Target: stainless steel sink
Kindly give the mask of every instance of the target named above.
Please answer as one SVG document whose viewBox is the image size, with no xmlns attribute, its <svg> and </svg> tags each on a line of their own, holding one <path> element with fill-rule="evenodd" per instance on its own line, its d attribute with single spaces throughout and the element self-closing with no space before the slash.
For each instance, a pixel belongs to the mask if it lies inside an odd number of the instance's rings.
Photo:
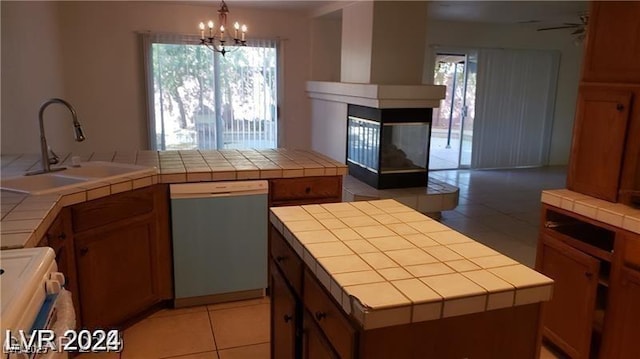
<svg viewBox="0 0 640 359">
<path fill-rule="evenodd" d="M 6 179 L 2 179 L 0 182 L 0 189 L 37 195 L 38 194 L 45 194 L 72 188 L 82 183 L 87 182 L 87 178 L 79 178 L 62 176 L 50 173 L 49 174 L 45 174 L 29 176 L 23 176 Z"/>
<path fill-rule="evenodd" d="M 154 167 L 145 167 L 133 165 L 108 162 L 95 161 L 95 162 L 82 162 L 79 167 L 73 167 L 58 171 L 29 176 L 24 176 L 2 179 L 0 181 L 0 189 L 5 190 L 36 195 L 46 194 L 60 191 L 96 182 L 107 182 L 116 181 L 120 178 L 139 177 L 146 175 L 151 175 L 156 173 Z"/>
</svg>

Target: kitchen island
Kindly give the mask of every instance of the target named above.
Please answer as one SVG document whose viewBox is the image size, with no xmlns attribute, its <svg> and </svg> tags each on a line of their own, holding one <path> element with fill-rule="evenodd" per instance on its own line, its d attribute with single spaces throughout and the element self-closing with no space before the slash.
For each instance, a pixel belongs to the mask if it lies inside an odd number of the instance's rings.
<svg viewBox="0 0 640 359">
<path fill-rule="evenodd" d="M 551 299 L 553 280 L 393 200 L 381 200 L 366 202 L 338 203 L 270 208 L 270 248 L 272 304 L 272 358 L 485 358 L 489 359 L 538 358 L 540 342 L 540 317 L 542 303 Z"/>
</svg>

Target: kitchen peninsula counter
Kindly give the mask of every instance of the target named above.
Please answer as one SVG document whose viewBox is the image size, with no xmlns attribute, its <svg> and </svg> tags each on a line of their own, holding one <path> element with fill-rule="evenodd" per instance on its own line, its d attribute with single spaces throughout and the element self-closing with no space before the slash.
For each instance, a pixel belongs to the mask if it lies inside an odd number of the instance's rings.
<svg viewBox="0 0 640 359">
<path fill-rule="evenodd" d="M 381 358 L 464 358 L 536 358 L 540 337 L 540 304 L 551 299 L 553 280 L 485 246 L 394 200 L 380 200 L 365 202 L 339 203 L 272 208 L 270 218 L 272 227 L 271 252 L 273 265 L 272 287 L 276 288 L 272 301 L 273 310 L 280 310 L 278 277 L 282 277 L 304 309 L 297 316 L 302 318 L 303 333 L 311 332 L 311 322 L 318 326 L 329 345 L 340 357 Z M 272 313 L 273 350 L 280 354 L 282 341 L 277 322 L 281 313 Z M 348 324 L 349 330 L 336 334 L 335 329 L 340 321 Z M 297 259 L 301 264 L 302 275 L 291 269 Z M 292 253 L 287 257 L 287 247 Z M 326 301 L 317 298 L 326 296 Z"/>
<path fill-rule="evenodd" d="M 169 184 L 176 183 L 270 179 L 290 179 L 312 177 L 342 176 L 348 172 L 345 165 L 313 151 L 281 149 L 269 149 L 267 150 L 222 150 L 200 151 L 196 150 L 174 151 L 124 151 L 86 154 L 78 156 L 81 161 L 101 161 L 123 163 L 149 167 L 149 171 L 139 174 L 134 177 L 121 177 L 116 180 L 85 185 L 80 184 L 74 188 L 44 195 L 29 195 L 4 190 L 0 191 L 0 200 L 2 204 L 0 231 L 2 249 L 32 247 L 37 244 L 63 207 L 88 201 L 161 183 Z M 39 168 L 40 156 L 34 154 L 8 155 L 2 154 L 2 178 L 20 176 L 27 171 Z M 61 166 L 70 166 L 74 155 L 70 154 L 62 154 Z"/>
</svg>

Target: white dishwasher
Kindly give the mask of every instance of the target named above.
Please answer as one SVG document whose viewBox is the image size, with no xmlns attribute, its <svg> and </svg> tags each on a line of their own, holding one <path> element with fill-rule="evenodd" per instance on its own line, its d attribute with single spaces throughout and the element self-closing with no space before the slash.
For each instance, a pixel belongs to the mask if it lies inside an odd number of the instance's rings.
<svg viewBox="0 0 640 359">
<path fill-rule="evenodd" d="M 170 185 L 175 298 L 174 305 L 180 307 L 245 299 L 263 296 L 267 283 L 268 181 L 230 181 L 228 182 L 208 182 Z"/>
</svg>

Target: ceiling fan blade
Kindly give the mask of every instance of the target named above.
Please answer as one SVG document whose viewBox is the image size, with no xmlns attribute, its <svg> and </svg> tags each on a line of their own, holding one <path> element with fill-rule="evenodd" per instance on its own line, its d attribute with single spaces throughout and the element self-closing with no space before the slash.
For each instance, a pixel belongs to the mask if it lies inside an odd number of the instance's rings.
<svg viewBox="0 0 640 359">
<path fill-rule="evenodd" d="M 577 29 L 570 34 L 575 35 L 581 34 L 585 32 L 585 29 L 583 28 L 579 28 Z"/>
<path fill-rule="evenodd" d="M 560 26 L 556 27 L 552 27 L 544 28 L 537 29 L 537 31 L 541 31 L 552 30 L 561 29 L 574 28 L 577 26 Z"/>
</svg>

